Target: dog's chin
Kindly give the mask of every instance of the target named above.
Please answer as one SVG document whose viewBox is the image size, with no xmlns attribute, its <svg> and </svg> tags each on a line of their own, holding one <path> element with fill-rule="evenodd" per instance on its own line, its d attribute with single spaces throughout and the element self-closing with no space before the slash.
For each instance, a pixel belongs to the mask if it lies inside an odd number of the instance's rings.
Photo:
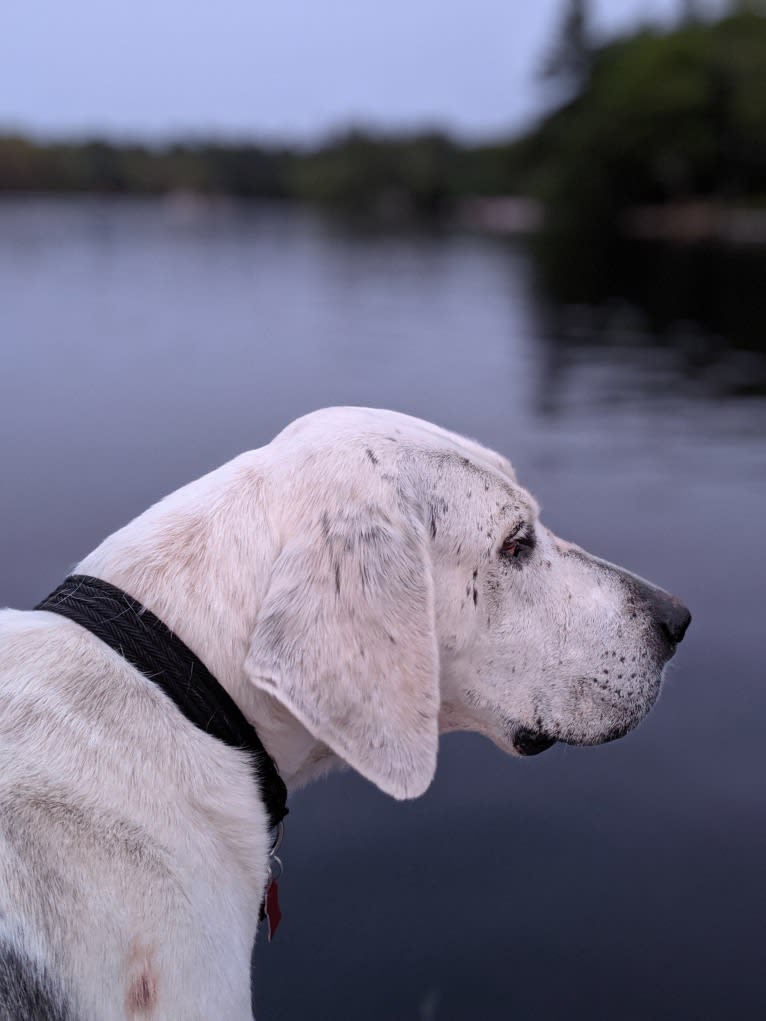
<svg viewBox="0 0 766 1021">
<path fill-rule="evenodd" d="M 568 734 L 560 736 L 558 740 L 562 743 L 572 746 L 590 747 L 602 745 L 621 739 L 637 727 L 646 717 L 654 701 L 654 697 L 649 704 L 632 705 L 624 714 L 602 730 L 595 733 Z"/>
<path fill-rule="evenodd" d="M 615 725 L 607 731 L 596 735 L 590 735 L 574 738 L 560 738 L 561 742 L 568 745 L 578 747 L 592 747 L 615 741 L 625 736 L 636 727 L 643 717 L 634 720 L 626 721 Z"/>
<path fill-rule="evenodd" d="M 656 670 L 644 677 L 642 686 L 632 694 L 631 698 L 616 698 L 612 695 L 604 698 L 594 708 L 598 710 L 592 714 L 590 719 L 586 718 L 570 724 L 567 732 L 557 734 L 557 739 L 562 743 L 572 746 L 596 746 L 612 742 L 624 737 L 642 723 L 653 707 L 660 693 L 662 682 L 664 664 L 660 664 Z"/>
<path fill-rule="evenodd" d="M 586 735 L 574 737 L 554 737 L 541 731 L 522 728 L 515 732 L 512 741 L 512 746 L 515 753 L 523 757 L 529 757 L 538 755 L 552 747 L 556 742 L 576 747 L 593 747 L 614 741 L 623 737 L 637 726 L 641 719 L 620 722 L 604 733 L 593 735 Z"/>
</svg>

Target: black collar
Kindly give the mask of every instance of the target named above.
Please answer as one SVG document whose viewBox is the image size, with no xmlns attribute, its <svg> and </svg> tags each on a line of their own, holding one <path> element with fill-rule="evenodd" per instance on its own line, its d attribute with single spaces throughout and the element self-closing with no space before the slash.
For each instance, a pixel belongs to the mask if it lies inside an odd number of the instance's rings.
<svg viewBox="0 0 766 1021">
<path fill-rule="evenodd" d="M 58 613 L 76 622 L 99 638 L 155 683 L 170 697 L 189 720 L 202 730 L 231 746 L 251 752 L 257 779 L 272 828 L 276 827 L 287 813 L 287 791 L 274 762 L 264 748 L 256 732 L 227 693 L 201 661 L 159 618 L 122 590 L 100 579 L 82 575 L 71 575 L 34 609 Z"/>
</svg>

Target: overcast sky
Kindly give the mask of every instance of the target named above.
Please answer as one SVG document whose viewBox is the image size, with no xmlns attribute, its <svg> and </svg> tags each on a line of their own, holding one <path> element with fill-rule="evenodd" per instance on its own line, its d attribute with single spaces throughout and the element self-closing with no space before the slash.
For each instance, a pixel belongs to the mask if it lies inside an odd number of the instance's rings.
<svg viewBox="0 0 766 1021">
<path fill-rule="evenodd" d="M 481 136 L 520 126 L 538 111 L 545 94 L 534 76 L 562 13 L 562 0 L 207 0 L 2 0 L 0 7 L 0 128 L 55 135 L 91 133 L 158 138 L 182 135 L 259 136 L 312 139 L 351 122 L 390 126 L 440 125 L 465 135 Z M 677 14 L 682 0 L 592 0 L 597 29 L 608 34 L 640 20 L 667 20 Z"/>
</svg>

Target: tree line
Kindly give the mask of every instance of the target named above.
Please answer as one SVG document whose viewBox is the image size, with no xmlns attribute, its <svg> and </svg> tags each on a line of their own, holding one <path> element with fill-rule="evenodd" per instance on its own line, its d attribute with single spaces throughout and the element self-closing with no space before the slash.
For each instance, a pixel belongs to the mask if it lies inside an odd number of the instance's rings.
<svg viewBox="0 0 766 1021">
<path fill-rule="evenodd" d="M 174 143 L 162 146 L 115 143 L 101 140 L 43 143 L 12 135 L 0 136 L 0 191 L 96 192 L 147 195 L 183 190 L 201 194 L 319 202 L 351 210 L 441 217 L 465 197 L 519 194 L 542 200 L 555 222 L 577 226 L 578 221 L 608 225 L 624 210 L 638 204 L 672 202 L 689 198 L 766 203 L 766 19 L 758 4 L 738 2 L 722 18 L 706 20 L 687 2 L 686 15 L 675 27 L 645 27 L 603 45 L 590 41 L 586 2 L 575 0 L 567 5 L 559 37 L 542 71 L 560 92 L 559 104 L 524 136 L 468 145 L 437 131 L 399 135 L 352 129 L 310 150 L 250 143 Z"/>
</svg>

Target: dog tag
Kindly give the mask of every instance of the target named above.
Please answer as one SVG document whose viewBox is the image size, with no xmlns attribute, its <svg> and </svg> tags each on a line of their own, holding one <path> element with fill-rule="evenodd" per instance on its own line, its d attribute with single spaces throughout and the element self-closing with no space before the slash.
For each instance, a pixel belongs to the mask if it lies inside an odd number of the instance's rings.
<svg viewBox="0 0 766 1021">
<path fill-rule="evenodd" d="M 270 878 L 265 897 L 263 909 L 267 924 L 267 936 L 269 943 L 273 939 L 282 917 L 279 901 L 278 881 L 274 878 Z"/>
</svg>

